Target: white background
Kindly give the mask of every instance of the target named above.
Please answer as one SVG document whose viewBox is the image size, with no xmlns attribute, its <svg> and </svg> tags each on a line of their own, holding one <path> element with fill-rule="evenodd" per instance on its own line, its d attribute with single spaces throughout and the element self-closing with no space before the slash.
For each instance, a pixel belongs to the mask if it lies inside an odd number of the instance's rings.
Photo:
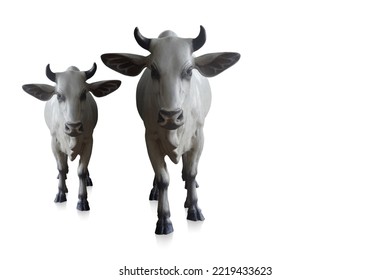
<svg viewBox="0 0 390 280">
<path fill-rule="evenodd" d="M 0 120 L 1 125 L 0 198 L 0 279 L 139 279 L 119 275 L 120 267 L 143 268 L 170 267 L 209 269 L 209 276 L 214 266 L 272 266 L 274 275 L 260 278 L 268 279 L 390 279 L 390 172 L 390 8 L 387 1 L 241 1 L 21 1 L 16 0 L 0 3 L 1 89 Z M 241 53 L 241 60 L 229 70 L 210 80 L 214 100 L 205 127 L 205 147 L 199 166 L 199 203 L 207 220 L 201 223 L 187 222 L 184 208 L 185 192 L 181 176 L 181 166 L 168 163 L 171 179 L 169 194 L 174 233 L 168 236 L 155 236 L 156 203 L 148 201 L 153 175 L 144 143 L 144 127 L 135 107 L 135 90 L 139 77 L 125 77 L 105 67 L 99 58 L 102 53 L 124 52 L 148 55 L 136 43 L 132 34 L 136 25 L 146 37 L 156 37 L 165 29 L 173 29 L 180 37 L 196 37 L 200 24 L 206 28 L 207 42 L 195 55 L 211 52 L 234 51 Z M 107 79 L 121 79 L 123 85 L 113 94 L 98 100 L 99 121 L 94 134 L 95 141 L 90 170 L 94 185 L 89 191 L 90 213 L 76 211 L 78 184 L 77 161 L 70 163 L 68 202 L 58 205 L 53 202 L 57 190 L 56 165 L 50 149 L 50 136 L 43 118 L 44 103 L 24 93 L 21 86 L 27 83 L 52 83 L 45 77 L 45 65 L 50 62 L 53 71 L 64 71 L 70 64 L 87 71 L 95 61 L 98 65 L 97 72 L 90 82 Z M 203 276 L 188 279 L 254 279 L 259 277 Z"/>
</svg>

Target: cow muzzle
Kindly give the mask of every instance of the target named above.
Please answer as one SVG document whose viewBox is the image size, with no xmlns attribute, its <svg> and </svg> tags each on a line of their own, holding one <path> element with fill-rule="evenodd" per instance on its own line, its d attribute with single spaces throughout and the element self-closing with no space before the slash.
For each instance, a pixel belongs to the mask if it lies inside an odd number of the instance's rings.
<svg viewBox="0 0 390 280">
<path fill-rule="evenodd" d="M 174 130 L 178 128 L 184 124 L 184 120 L 183 111 L 184 110 L 180 109 L 172 111 L 167 111 L 162 109 L 159 111 L 158 118 L 158 124 L 162 127 L 169 130 Z"/>
<path fill-rule="evenodd" d="M 65 124 L 65 128 L 64 130 L 66 134 L 72 137 L 74 137 L 78 136 L 82 134 L 84 130 L 83 129 L 83 124 L 80 122 L 66 122 Z"/>
</svg>

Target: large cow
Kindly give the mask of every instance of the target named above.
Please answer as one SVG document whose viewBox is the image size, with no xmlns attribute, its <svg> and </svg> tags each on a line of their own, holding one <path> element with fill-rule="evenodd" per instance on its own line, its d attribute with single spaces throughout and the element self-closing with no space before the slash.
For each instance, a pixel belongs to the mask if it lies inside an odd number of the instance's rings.
<svg viewBox="0 0 390 280">
<path fill-rule="evenodd" d="M 88 166 L 92 151 L 93 140 L 92 135 L 97 122 L 98 112 L 96 103 L 90 92 L 97 97 L 102 97 L 107 95 L 119 88 L 121 82 L 117 80 L 110 80 L 97 82 L 89 84 L 85 81 L 93 76 L 97 68 L 95 62 L 93 66 L 89 71 L 81 71 L 73 66 L 68 68 L 65 72 L 57 73 L 52 72 L 48 64 L 46 68 L 46 74 L 49 79 L 57 84 L 55 86 L 43 84 L 29 84 L 23 85 L 23 90 L 35 97 L 43 101 L 47 101 L 45 107 L 45 120 L 52 136 L 51 147 L 56 160 L 59 173 L 58 177 L 59 181 L 58 188 L 58 192 L 55 198 L 55 202 L 62 202 L 66 201 L 66 194 L 68 190 L 65 182 L 68 171 L 68 166 L 67 162 L 68 156 L 72 162 L 80 154 L 80 160 L 78 169 L 79 183 L 79 189 L 77 209 L 83 211 L 90 209 L 87 197 L 87 186 L 92 186 L 92 182 L 89 176 Z"/>
<path fill-rule="evenodd" d="M 176 165 L 182 157 L 183 163 L 182 178 L 185 182 L 187 193 L 185 207 L 189 209 L 187 219 L 195 221 L 205 220 L 198 205 L 198 201 L 196 189 L 198 185 L 196 181 L 197 169 L 204 142 L 203 129 L 205 118 L 209 110 L 211 102 L 211 93 L 208 81 L 205 77 L 212 77 L 227 69 L 239 60 L 241 54 L 229 52 L 206 54 L 196 58 L 192 54 L 204 45 L 206 38 L 205 30 L 201 25 L 199 35 L 194 39 L 187 39 L 179 38 L 173 31 L 165 31 L 156 39 L 145 38 L 136 27 L 134 33 L 135 39 L 141 47 L 149 51 L 150 55 L 146 57 L 132 54 L 111 53 L 102 55 L 102 61 L 111 69 L 128 76 L 136 76 L 146 67 L 137 87 L 137 107 L 146 129 L 145 138 L 149 157 L 155 173 L 153 185 L 149 200 L 158 200 L 158 219 L 155 234 L 168 234 L 173 231 L 167 194 L 167 190 L 169 183 L 169 176 L 164 158 L 166 154 Z"/>
</svg>

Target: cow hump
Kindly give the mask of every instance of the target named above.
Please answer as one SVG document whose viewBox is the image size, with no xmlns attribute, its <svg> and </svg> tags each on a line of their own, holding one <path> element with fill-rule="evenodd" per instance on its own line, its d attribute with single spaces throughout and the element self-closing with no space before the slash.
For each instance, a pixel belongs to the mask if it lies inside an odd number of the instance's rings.
<svg viewBox="0 0 390 280">
<path fill-rule="evenodd" d="M 159 35 L 158 39 L 159 38 L 170 37 L 177 37 L 177 34 L 172 31 L 168 30 L 163 32 Z"/>
</svg>

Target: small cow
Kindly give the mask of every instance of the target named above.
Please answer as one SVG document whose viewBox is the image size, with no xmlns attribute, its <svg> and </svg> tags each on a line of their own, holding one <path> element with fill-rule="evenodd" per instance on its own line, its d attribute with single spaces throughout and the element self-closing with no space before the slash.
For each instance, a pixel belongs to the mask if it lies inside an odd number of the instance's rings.
<svg viewBox="0 0 390 280">
<path fill-rule="evenodd" d="M 110 80 L 97 82 L 89 84 L 85 81 L 93 76 L 97 68 L 95 62 L 89 71 L 79 71 L 79 69 L 73 66 L 69 67 L 65 72 L 57 73 L 52 72 L 48 64 L 46 68 L 46 74 L 49 79 L 57 84 L 54 86 L 43 84 L 29 84 L 23 85 L 23 90 L 35 97 L 43 101 L 47 101 L 45 107 L 45 120 L 52 136 L 51 147 L 56 160 L 59 173 L 58 177 L 59 181 L 58 188 L 59 189 L 54 201 L 57 202 L 62 202 L 66 201 L 66 194 L 68 190 L 65 182 L 68 171 L 67 159 L 74 160 L 79 154 L 80 156 L 78 171 L 79 181 L 79 191 L 77 209 L 81 211 L 85 211 L 90 210 L 89 204 L 87 200 L 87 186 L 92 186 L 92 181 L 89 175 L 88 166 L 92 151 L 93 140 L 92 135 L 98 119 L 98 111 L 96 103 L 90 92 L 97 97 L 102 97 L 107 95 L 119 88 L 121 82 L 117 80 Z"/>
<path fill-rule="evenodd" d="M 153 185 L 149 199 L 158 201 L 158 219 L 155 234 L 168 234 L 173 231 L 167 194 L 167 190 L 169 183 L 169 176 L 164 158 L 166 154 L 176 165 L 182 157 L 183 163 L 182 175 L 187 191 L 185 206 L 188 210 L 187 219 L 194 221 L 205 220 L 197 203 L 198 199 L 196 190 L 198 186 L 196 179 L 198 163 L 202 150 L 204 141 L 203 132 L 204 121 L 211 104 L 211 92 L 208 81 L 205 77 L 214 77 L 234 64 L 240 59 L 240 54 L 229 52 L 207 54 L 194 58 L 193 53 L 202 47 L 206 39 L 205 29 L 201 25 L 199 35 L 194 39 L 187 39 L 179 38 L 173 31 L 165 31 L 156 39 L 145 38 L 136 27 L 134 33 L 135 39 L 141 47 L 149 51 L 150 55 L 146 57 L 133 54 L 106 53 L 101 56 L 103 62 L 110 68 L 124 75 L 133 76 L 140 74 L 145 67 L 147 68 L 139 81 L 136 94 L 138 111 L 144 123 L 146 130 L 145 138 L 149 157 L 155 173 Z"/>
</svg>

